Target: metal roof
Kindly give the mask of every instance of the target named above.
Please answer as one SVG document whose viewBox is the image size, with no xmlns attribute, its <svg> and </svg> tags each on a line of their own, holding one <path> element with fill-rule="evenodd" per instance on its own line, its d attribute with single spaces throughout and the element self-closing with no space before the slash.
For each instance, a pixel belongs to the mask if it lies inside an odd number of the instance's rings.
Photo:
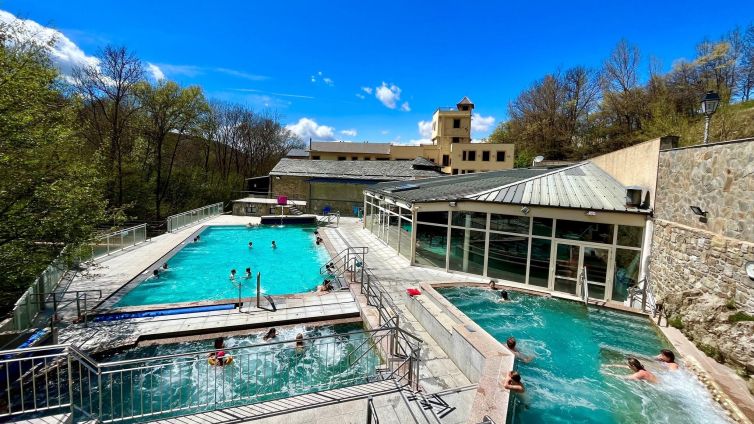
<svg viewBox="0 0 754 424">
<path fill-rule="evenodd" d="M 298 158 L 305 158 L 309 156 L 309 152 L 307 150 L 303 149 L 292 149 L 287 153 L 286 157 L 293 158 L 293 157 Z"/>
<path fill-rule="evenodd" d="M 348 142 L 338 141 L 334 142 L 312 141 L 311 144 L 310 151 L 338 153 L 357 153 L 380 154 L 389 154 L 391 143 L 377 143 L 355 142 Z"/>
<path fill-rule="evenodd" d="M 299 176 L 325 178 L 358 179 L 383 181 L 396 180 L 410 180 L 418 178 L 435 177 L 442 174 L 438 171 L 414 166 L 414 161 L 344 161 L 322 160 L 303 160 L 282 158 L 269 174 L 271 176 Z"/>
<path fill-rule="evenodd" d="M 648 213 L 649 210 L 626 206 L 626 188 L 605 172 L 590 162 L 584 162 L 569 167 L 554 169 L 516 169 L 478 174 L 472 174 L 472 179 L 463 179 L 469 175 L 424 180 L 416 183 L 418 189 L 402 191 L 395 194 L 389 192 L 390 184 L 378 184 L 372 189 L 412 202 L 439 200 L 464 200 L 533 206 L 541 206 L 622 212 Z M 495 186 L 468 193 L 457 186 L 478 187 L 486 184 Z"/>
</svg>

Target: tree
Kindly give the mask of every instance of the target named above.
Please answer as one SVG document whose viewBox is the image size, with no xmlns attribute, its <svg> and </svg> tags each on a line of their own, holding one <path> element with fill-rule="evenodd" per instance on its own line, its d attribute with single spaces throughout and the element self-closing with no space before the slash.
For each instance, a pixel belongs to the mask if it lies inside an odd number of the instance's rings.
<svg viewBox="0 0 754 424">
<path fill-rule="evenodd" d="M 79 142 L 75 135 L 75 120 L 74 111 L 62 92 L 58 76 L 49 59 L 49 48 L 55 41 L 38 42 L 21 28 L 10 25 L 0 25 L 0 266 L 4 270 L 0 295 L 0 311 L 9 309 L 21 293 L 33 282 L 36 275 L 50 263 L 66 245 L 75 245 L 89 239 L 95 228 L 104 219 L 106 202 L 102 200 L 101 181 L 90 161 L 80 154 Z"/>
<path fill-rule="evenodd" d="M 151 165 L 155 172 L 154 185 L 154 197 L 155 219 L 159 220 L 161 216 L 161 205 L 169 188 L 176 156 L 182 143 L 188 138 L 197 136 L 200 132 L 199 128 L 202 121 L 202 116 L 208 112 L 208 106 L 200 87 L 194 86 L 182 88 L 174 82 L 162 80 L 153 85 L 146 82 L 141 83 L 135 90 L 144 118 L 143 134 L 147 142 L 147 152 L 153 152 Z"/>
<path fill-rule="evenodd" d="M 135 55 L 124 47 L 106 46 L 98 55 L 98 64 L 81 67 L 74 70 L 73 86 L 83 102 L 80 117 L 83 127 L 82 135 L 97 149 L 106 149 L 107 169 L 111 176 L 108 180 L 108 196 L 118 207 L 124 204 L 124 189 L 123 185 L 124 175 L 124 160 L 133 141 L 137 108 L 135 93 L 135 87 L 145 77 L 142 63 Z"/>
</svg>

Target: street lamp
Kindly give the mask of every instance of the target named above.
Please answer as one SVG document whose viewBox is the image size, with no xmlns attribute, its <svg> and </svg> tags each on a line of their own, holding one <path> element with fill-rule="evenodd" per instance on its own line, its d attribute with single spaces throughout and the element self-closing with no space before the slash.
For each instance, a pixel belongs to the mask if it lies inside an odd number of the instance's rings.
<svg viewBox="0 0 754 424">
<path fill-rule="evenodd" d="M 720 96 L 716 92 L 712 91 L 708 91 L 702 98 L 701 103 L 701 110 L 705 117 L 704 144 L 708 144 L 709 130 L 709 126 L 711 115 L 715 113 L 720 101 Z"/>
</svg>

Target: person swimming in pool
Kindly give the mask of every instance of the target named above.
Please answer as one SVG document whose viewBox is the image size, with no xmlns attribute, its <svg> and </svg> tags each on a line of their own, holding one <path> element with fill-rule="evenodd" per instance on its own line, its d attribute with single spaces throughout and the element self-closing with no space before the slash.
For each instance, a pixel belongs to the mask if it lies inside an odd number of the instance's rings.
<svg viewBox="0 0 754 424">
<path fill-rule="evenodd" d="M 509 295 L 507 291 L 505 290 L 500 290 L 500 296 L 499 300 L 500 302 L 504 302 L 509 301 Z"/>
<path fill-rule="evenodd" d="M 230 272 L 229 279 L 231 281 L 235 281 L 236 277 L 236 269 L 232 269 Z"/>
<path fill-rule="evenodd" d="M 251 279 L 252 277 L 251 269 L 248 266 L 245 271 L 244 278 L 245 279 Z"/>
<path fill-rule="evenodd" d="M 651 383 L 656 383 L 657 379 L 655 375 L 646 369 L 637 358 L 633 357 L 628 357 L 627 362 L 628 366 L 634 373 L 627 377 L 628 379 L 635 380 L 640 380 L 647 381 Z"/>
<path fill-rule="evenodd" d="M 318 286 L 317 291 L 320 294 L 324 294 L 329 292 L 333 290 L 333 288 L 331 280 L 327 279 L 325 279 L 322 284 L 322 285 Z"/>
<path fill-rule="evenodd" d="M 253 242 L 251 241 L 249 241 L 248 246 L 248 248 L 252 248 L 253 246 Z"/>
<path fill-rule="evenodd" d="M 156 270 L 153 270 L 153 276 L 158 279 L 160 278 L 159 274 L 159 270 L 158 269 L 154 269 Z"/>
<path fill-rule="evenodd" d="M 168 266 L 169 267 L 167 262 L 166 262 L 162 265 L 162 269 L 164 270 L 168 270 Z"/>
<path fill-rule="evenodd" d="M 275 328 L 273 327 L 274 328 L 270 328 L 267 333 L 263 336 L 263 340 L 266 341 L 268 341 L 277 337 L 277 333 Z"/>
<path fill-rule="evenodd" d="M 305 345 L 304 344 L 304 336 L 302 333 L 298 333 L 296 337 L 295 348 L 297 354 L 303 354 L 304 352 Z"/>
<path fill-rule="evenodd" d="M 656 359 L 664 364 L 667 369 L 674 371 L 679 369 L 679 365 L 675 361 L 675 353 L 668 349 L 662 349 Z"/>
<path fill-rule="evenodd" d="M 214 346 L 215 352 L 211 353 L 209 356 L 210 359 L 215 359 L 215 365 L 222 366 L 229 362 L 226 356 L 226 352 L 222 349 L 224 349 L 224 339 L 221 337 L 217 337 L 214 342 Z"/>
<path fill-rule="evenodd" d="M 489 284 L 489 288 L 492 290 L 497 290 L 496 283 L 497 282 L 493 279 L 494 280 L 490 280 Z"/>
<path fill-rule="evenodd" d="M 276 242 L 273 240 L 271 244 L 271 247 L 274 249 L 278 248 L 277 247 Z"/>
<path fill-rule="evenodd" d="M 525 392 L 525 388 L 521 380 L 521 375 L 516 371 L 509 371 L 504 385 L 505 389 L 518 394 L 522 394 Z"/>
<path fill-rule="evenodd" d="M 517 349 L 517 342 L 515 338 L 511 336 L 507 339 L 506 344 L 509 350 L 513 353 L 516 358 L 525 363 L 530 363 L 535 357 L 527 355 Z"/>
</svg>

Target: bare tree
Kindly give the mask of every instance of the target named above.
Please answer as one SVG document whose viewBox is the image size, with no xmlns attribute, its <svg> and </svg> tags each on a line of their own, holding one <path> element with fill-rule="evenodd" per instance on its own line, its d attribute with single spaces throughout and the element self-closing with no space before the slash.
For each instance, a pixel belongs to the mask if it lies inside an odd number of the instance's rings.
<svg viewBox="0 0 754 424">
<path fill-rule="evenodd" d="M 107 46 L 98 55 L 99 63 L 74 69 L 73 76 L 73 86 L 83 102 L 81 117 L 85 137 L 98 148 L 107 148 L 107 163 L 109 172 L 115 174 L 114 183 L 112 177 L 108 182 L 109 197 L 119 206 L 123 204 L 123 160 L 130 141 L 128 136 L 134 134 L 134 124 L 137 107 L 134 91 L 135 86 L 143 79 L 144 73 L 142 62 L 131 52 L 124 47 Z"/>
</svg>

